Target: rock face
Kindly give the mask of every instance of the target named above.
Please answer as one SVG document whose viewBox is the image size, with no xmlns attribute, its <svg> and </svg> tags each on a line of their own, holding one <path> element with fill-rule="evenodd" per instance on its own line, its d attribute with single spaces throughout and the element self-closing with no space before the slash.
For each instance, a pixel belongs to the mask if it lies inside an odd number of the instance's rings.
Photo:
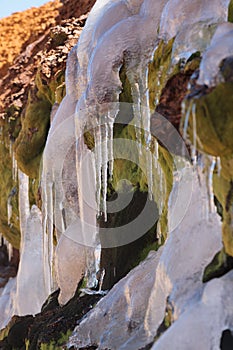
<svg viewBox="0 0 233 350">
<path fill-rule="evenodd" d="M 56 23 L 56 18 L 59 14 L 59 9 L 62 5 L 60 1 L 56 0 L 57 1 L 52 1 L 39 8 L 32 8 L 23 12 L 17 12 L 6 18 L 0 19 L 1 27 L 0 52 L 1 57 L 0 70 L 0 75 L 1 79 L 7 72 L 7 69 L 11 66 L 16 57 L 31 43 L 36 41 L 41 36 L 52 26 Z"/>
<path fill-rule="evenodd" d="M 213 1 L 148 0 L 112 1 L 108 0 L 88 1 L 66 0 L 47 4 L 39 10 L 34 35 L 31 31 L 31 16 L 38 10 L 13 15 L 12 19 L 23 26 L 14 25 L 21 38 L 8 58 L 5 54 L 1 68 L 0 123 L 1 128 L 0 157 L 0 232 L 20 253 L 19 271 L 16 279 L 4 280 L 0 298 L 0 327 L 5 327 L 13 314 L 18 314 L 0 334 L 0 348 L 7 349 L 100 349 L 168 349 L 172 346 L 176 349 L 225 349 L 227 341 L 232 342 L 232 303 L 231 299 L 233 258 L 233 169 L 232 36 L 233 2 L 229 0 Z M 11 19 L 2 20 L 5 29 Z M 28 26 L 24 27 L 24 15 L 27 19 Z M 22 35 L 26 30 L 25 41 L 21 41 Z"/>
</svg>

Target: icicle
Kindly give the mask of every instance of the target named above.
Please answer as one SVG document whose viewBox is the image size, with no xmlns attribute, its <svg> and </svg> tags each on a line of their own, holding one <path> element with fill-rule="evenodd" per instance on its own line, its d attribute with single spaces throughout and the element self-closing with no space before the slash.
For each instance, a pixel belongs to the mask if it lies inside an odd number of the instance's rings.
<svg viewBox="0 0 233 350">
<path fill-rule="evenodd" d="M 11 194 L 8 198 L 7 203 L 7 209 L 8 225 L 12 224 L 11 223 L 12 211 L 12 206 L 11 201 L 12 197 Z"/>
<path fill-rule="evenodd" d="M 160 245 L 162 241 L 162 236 L 161 227 L 160 220 L 157 225 L 157 232 L 158 244 Z"/>
<path fill-rule="evenodd" d="M 159 152 L 159 146 L 158 141 L 154 139 L 153 141 L 154 149 L 154 154 L 155 168 L 158 168 Z"/>
<path fill-rule="evenodd" d="M 102 167 L 102 150 L 101 146 L 102 140 L 101 125 L 98 125 L 95 131 L 95 164 L 96 170 L 95 168 L 96 174 L 96 194 L 97 212 L 98 217 L 101 213 L 101 193 L 102 173 L 101 171 Z"/>
<path fill-rule="evenodd" d="M 213 187 L 213 175 L 216 164 L 216 158 L 214 157 L 212 157 L 210 158 L 211 162 L 210 166 L 208 170 L 208 196 L 209 212 L 210 214 L 215 212 L 214 198 Z"/>
<path fill-rule="evenodd" d="M 109 170 L 110 180 L 112 180 L 113 174 L 114 161 L 113 146 L 113 136 L 114 124 L 115 116 L 116 115 L 112 116 L 110 110 L 108 113 L 108 118 L 109 136 L 109 141 L 108 139 L 109 149 L 108 151 L 109 155 Z"/>
<path fill-rule="evenodd" d="M 217 167 L 217 171 L 218 177 L 220 177 L 221 171 L 221 158 L 219 157 L 216 158 Z"/>
<path fill-rule="evenodd" d="M 17 179 L 18 171 L 18 167 L 17 162 L 15 158 L 14 152 L 12 152 L 12 175 L 13 181 L 15 181 L 16 183 Z"/>
<path fill-rule="evenodd" d="M 140 153 L 141 153 L 142 145 L 141 146 L 142 138 L 142 133 L 141 114 L 141 110 L 140 103 L 141 105 L 140 97 L 139 84 L 136 82 L 128 75 L 129 81 L 130 79 L 132 97 L 133 99 L 133 108 L 135 123 L 135 127 L 136 139 L 138 142 L 138 148 Z"/>
<path fill-rule="evenodd" d="M 149 199 L 152 200 L 153 198 L 153 157 L 152 153 L 150 149 L 146 150 L 146 159 L 147 175 L 148 187 L 148 191 Z"/>
<path fill-rule="evenodd" d="M 13 255 L 13 248 L 11 244 L 5 239 L 3 237 L 2 243 L 3 241 L 3 243 L 6 247 L 7 248 L 8 260 L 10 261 Z"/>
<path fill-rule="evenodd" d="M 189 122 L 190 115 L 191 111 L 191 105 L 189 105 L 186 113 L 185 118 L 183 130 L 183 137 L 186 142 L 187 140 L 187 133 Z M 184 111 L 185 106 L 182 102 L 182 108 Z"/>
<path fill-rule="evenodd" d="M 9 242 L 7 249 L 8 247 L 8 258 L 10 262 L 13 256 L 13 247 Z"/>
<path fill-rule="evenodd" d="M 107 176 L 108 172 L 108 126 L 106 122 L 102 127 L 103 136 L 102 137 L 102 163 L 102 184 L 103 192 L 102 190 L 103 196 L 103 203 L 102 207 L 103 207 L 104 220 L 106 223 L 107 219 L 107 192 L 108 180 Z"/>
<path fill-rule="evenodd" d="M 61 216 L 61 220 L 60 220 L 62 227 L 62 233 L 65 232 L 66 226 L 66 222 L 65 218 L 64 213 L 63 203 L 61 202 L 60 201 L 59 206 Z"/>
<path fill-rule="evenodd" d="M 9 150 L 9 154 L 11 158 L 12 156 L 12 142 L 10 141 Z"/>
<path fill-rule="evenodd" d="M 99 285 L 99 293 L 103 292 L 102 291 L 102 287 L 105 274 L 105 269 L 102 269 L 100 274 Z"/>
<path fill-rule="evenodd" d="M 54 270 L 54 260 L 53 262 L 54 256 L 54 245 L 53 240 L 54 242 L 53 234 L 54 236 L 53 217 L 53 182 L 49 182 L 51 183 L 46 184 L 47 188 L 47 201 L 48 211 L 47 224 L 48 244 L 48 256 L 50 272 L 50 285 L 52 290 L 53 290 Z"/>
<path fill-rule="evenodd" d="M 48 236 L 47 232 L 48 212 L 48 203 L 47 186 L 45 178 L 46 171 L 45 164 L 43 164 L 44 169 L 43 170 L 43 220 L 43 259 L 44 275 L 44 279 L 45 287 L 49 294 L 52 292 L 50 281 L 49 261 L 48 260 Z"/>
<path fill-rule="evenodd" d="M 200 187 L 206 187 L 208 192 L 206 177 L 205 178 L 205 182 L 203 185 L 203 173 L 205 173 L 206 162 L 206 158 L 207 156 L 203 154 L 199 154 L 198 156 L 198 160 L 196 169 L 197 171 L 197 175 Z M 207 197 L 205 191 L 201 191 L 201 203 L 202 211 L 201 209 L 202 219 L 204 220 L 208 220 L 208 214 L 209 210 L 208 208 Z"/>
<path fill-rule="evenodd" d="M 11 202 L 12 198 L 12 194 L 11 192 L 7 200 L 7 222 L 9 226 L 11 224 L 12 210 L 12 206 Z"/>
<path fill-rule="evenodd" d="M 27 219 L 29 216 L 29 179 L 27 175 L 25 174 L 19 169 L 18 171 L 19 189 L 19 210 L 20 226 L 21 236 L 25 235 Z"/>
<path fill-rule="evenodd" d="M 196 166 L 197 158 L 197 154 L 196 156 L 197 150 L 197 138 L 196 121 L 196 106 L 194 103 L 192 106 L 192 111 L 193 127 L 193 140 L 191 150 L 192 154 L 191 156 L 193 163 L 194 166 Z"/>
<path fill-rule="evenodd" d="M 142 96 L 141 100 L 143 104 L 141 107 L 141 111 L 142 125 L 144 132 L 144 136 L 146 147 L 146 163 L 147 173 L 148 189 L 149 199 L 152 200 L 153 194 L 153 162 L 152 158 L 153 158 L 151 147 L 152 145 L 152 140 L 150 128 L 151 126 L 150 120 L 151 118 L 149 106 L 149 101 L 148 78 L 148 68 L 146 68 L 142 73 L 141 78 L 140 91 L 140 95 Z"/>
<path fill-rule="evenodd" d="M 157 81 L 156 85 L 157 87 L 155 95 L 155 105 L 156 107 L 159 103 L 160 96 L 161 90 L 160 92 L 161 86 L 161 80 L 163 68 L 162 64 L 159 68 L 159 69 L 156 79 L 157 77 Z"/>
</svg>

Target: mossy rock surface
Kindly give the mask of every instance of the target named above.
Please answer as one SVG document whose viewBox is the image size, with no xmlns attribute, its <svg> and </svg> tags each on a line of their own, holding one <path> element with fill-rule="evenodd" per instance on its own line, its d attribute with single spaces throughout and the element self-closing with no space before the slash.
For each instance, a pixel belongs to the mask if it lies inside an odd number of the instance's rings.
<svg viewBox="0 0 233 350">
<path fill-rule="evenodd" d="M 176 68 L 171 72 L 170 70 L 172 50 L 174 41 L 172 38 L 167 44 L 163 41 L 160 42 L 155 52 L 153 60 L 149 65 L 148 76 L 149 97 L 150 101 L 150 107 L 153 111 L 156 105 L 156 100 L 158 101 L 160 97 L 162 91 L 169 77 L 170 77 L 177 72 Z"/>
<path fill-rule="evenodd" d="M 228 20 L 229 22 L 233 22 L 233 0 L 231 0 L 229 4 L 228 11 Z"/>
<path fill-rule="evenodd" d="M 233 257 L 226 254 L 225 249 L 223 249 L 215 255 L 213 259 L 205 269 L 203 277 L 203 282 L 207 282 L 214 278 L 218 278 L 222 276 L 228 272 L 233 269 Z"/>
<path fill-rule="evenodd" d="M 19 220 L 18 203 L 18 194 L 17 181 L 14 181 L 12 177 L 13 170 L 12 157 L 10 154 L 10 144 L 8 138 L 8 134 L 6 129 L 3 129 L 3 133 L 6 133 L 1 135 L 0 150 L 0 170 L 1 174 L 0 187 L 0 232 L 15 248 L 19 248 L 20 242 Z M 8 217 L 7 202 L 12 208 L 12 213 L 9 224 L 8 221 Z"/>
<path fill-rule="evenodd" d="M 38 173 L 40 164 L 41 157 L 45 144 L 50 123 L 50 116 L 51 106 L 50 102 L 41 95 L 36 88 L 30 92 L 27 106 L 24 118 L 22 118 L 22 128 L 15 142 L 14 148 L 17 161 L 20 168 L 25 173 L 32 178 L 38 177 Z"/>
<path fill-rule="evenodd" d="M 191 141 L 193 142 L 193 135 L 195 131 L 193 131 L 193 126 L 194 109 L 195 107 L 196 129 L 196 134 L 198 135 L 197 146 L 200 151 L 214 156 L 225 157 L 233 154 L 233 83 L 228 82 L 226 83 L 221 83 L 210 92 L 199 97 L 196 97 L 187 102 L 187 109 L 190 108 L 193 112 L 190 112 L 189 125 L 189 133 Z"/>
</svg>

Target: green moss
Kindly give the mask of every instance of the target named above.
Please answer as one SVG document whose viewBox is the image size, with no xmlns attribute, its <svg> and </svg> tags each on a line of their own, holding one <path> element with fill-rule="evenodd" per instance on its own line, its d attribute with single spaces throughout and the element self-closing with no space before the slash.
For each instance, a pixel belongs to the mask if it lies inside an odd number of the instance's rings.
<svg viewBox="0 0 233 350">
<path fill-rule="evenodd" d="M 126 74 L 126 70 L 125 65 L 123 65 L 120 71 L 120 79 L 122 83 L 123 87 L 122 91 L 119 97 L 119 100 L 120 102 L 133 103 L 133 101 L 131 93 L 131 86 Z"/>
<path fill-rule="evenodd" d="M 55 342 L 56 341 L 52 341 L 48 344 L 41 344 L 40 346 L 40 350 L 63 350 L 65 345 L 72 333 L 72 331 L 68 330 L 69 331 L 65 334 L 61 333 L 61 335 L 59 339 Z"/>
<path fill-rule="evenodd" d="M 131 183 L 134 188 L 139 187 L 140 191 L 144 192 L 147 191 L 147 185 L 146 181 L 145 174 L 143 174 L 142 169 L 139 165 L 139 156 L 135 158 L 135 147 L 130 147 L 127 151 L 127 159 L 120 158 L 114 159 L 114 168 L 112 186 L 117 191 L 122 190 L 118 187 L 121 179 L 127 179 Z M 115 131 L 114 138 L 127 139 L 136 142 L 136 138 L 135 129 L 133 125 L 127 125 L 121 131 L 119 128 Z M 118 154 L 125 155 L 125 143 L 118 143 Z M 129 160 L 128 159 L 136 159 L 135 163 Z"/>
<path fill-rule="evenodd" d="M 167 298 L 167 303 L 165 311 L 165 315 L 163 320 L 159 327 L 158 326 L 156 337 L 155 335 L 154 342 L 155 342 L 161 337 L 163 333 L 167 331 L 167 329 L 171 326 L 174 321 L 174 315 L 173 317 L 174 310 L 172 305 L 169 300 L 169 298 Z"/>
<path fill-rule="evenodd" d="M 213 187 L 215 195 L 220 203 L 223 209 L 222 216 L 223 214 L 222 234 L 225 250 L 228 255 L 233 256 L 233 228 L 232 230 L 233 224 L 233 175 L 231 179 L 227 178 L 229 177 L 229 171 L 226 178 L 224 175 L 224 171 L 226 174 L 226 167 L 224 159 L 222 159 L 223 169 L 219 177 L 216 173 L 214 176 L 213 183 Z M 233 171 L 232 167 L 231 170 Z M 233 157 L 232 160 L 233 162 Z"/>
<path fill-rule="evenodd" d="M 229 22 L 233 22 L 233 0 L 231 0 L 228 7 L 228 20 Z"/>
<path fill-rule="evenodd" d="M 10 146 L 8 143 L 8 130 L 9 129 L 5 128 L 1 137 L 0 144 L 0 171 L 1 175 L 0 184 L 0 232 L 15 248 L 19 248 L 20 242 L 19 222 L 18 203 L 18 199 L 17 182 L 13 181 L 12 176 L 12 169 L 13 167 L 12 162 L 12 158 L 10 155 Z M 10 224 L 8 225 L 7 205 L 8 199 L 12 207 L 12 216 L 10 220 Z"/>
<path fill-rule="evenodd" d="M 222 234 L 224 247 L 227 255 L 233 256 L 233 168 L 233 82 L 226 82 L 218 85 L 213 89 L 206 92 L 201 95 L 197 95 L 191 99 L 186 100 L 186 114 L 188 109 L 191 111 L 189 119 L 189 126 L 188 131 L 191 142 L 193 142 L 193 117 L 195 116 L 196 121 L 197 147 L 199 151 L 221 158 L 221 171 L 220 176 L 215 173 L 214 176 L 213 187 L 214 193 L 222 208 Z M 195 106 L 196 111 L 193 115 L 193 106 Z"/>
<path fill-rule="evenodd" d="M 203 276 L 203 282 L 208 282 L 209 280 L 223 276 L 226 273 L 233 269 L 233 259 L 231 256 L 227 255 L 224 249 L 223 249 L 215 255 L 213 259 L 210 263 L 205 269 Z"/>
<path fill-rule="evenodd" d="M 233 152 L 233 83 L 229 82 L 220 84 L 207 94 L 194 98 L 190 100 L 186 100 L 186 113 L 189 107 L 191 110 L 194 103 L 196 107 L 196 121 L 198 140 L 198 149 L 202 152 L 215 156 L 230 156 Z M 193 123 L 192 112 L 189 119 L 189 126 L 188 131 L 191 141 L 193 141 Z"/>
<path fill-rule="evenodd" d="M 62 70 L 58 71 L 48 84 L 44 79 L 39 67 L 36 77 L 36 85 L 29 93 L 25 114 L 21 118 L 22 127 L 16 140 L 14 148 L 19 166 L 24 172 L 32 178 L 37 178 L 41 157 L 43 151 L 47 136 L 50 123 L 50 114 L 52 106 L 56 102 L 61 102 L 65 94 L 64 73 Z"/>
<path fill-rule="evenodd" d="M 41 157 L 46 140 L 50 122 L 50 117 L 51 105 L 38 91 L 36 87 L 34 90 L 30 92 L 24 118 L 22 120 L 22 128 L 16 141 L 14 147 L 16 157 L 18 164 L 22 171 L 23 171 L 32 178 L 38 177 L 38 172 L 40 164 Z"/>
<path fill-rule="evenodd" d="M 155 105 L 156 98 L 158 100 L 161 94 L 163 88 L 166 84 L 167 80 L 174 74 L 177 72 L 178 66 L 174 68 L 172 72 L 170 71 L 171 59 L 172 50 L 174 39 L 171 39 L 167 44 L 163 41 L 160 42 L 156 51 L 155 52 L 153 61 L 149 64 L 148 77 L 149 77 L 148 82 L 149 89 L 150 107 L 153 111 L 156 106 Z"/>
<path fill-rule="evenodd" d="M 184 70 L 185 73 L 190 71 L 194 72 L 195 70 L 199 68 L 201 60 L 200 53 L 201 52 L 195 52 L 189 59 L 186 64 Z"/>
<path fill-rule="evenodd" d="M 141 262 L 145 260 L 150 252 L 153 251 L 157 251 L 162 244 L 161 245 L 157 239 L 156 241 L 150 244 L 143 249 L 139 255 L 137 259 L 137 260 L 134 261 L 134 263 L 131 268 L 133 268 L 137 266 Z M 154 232 L 153 233 L 154 235 Z"/>
<path fill-rule="evenodd" d="M 55 75 L 48 82 L 45 78 L 41 72 L 41 68 L 39 68 L 36 75 L 36 85 L 41 95 L 42 96 L 52 105 L 56 102 L 57 102 L 61 101 L 65 94 L 65 88 L 64 84 L 65 80 L 65 74 L 64 70 L 61 70 L 57 71 Z M 58 97 L 59 101 L 55 99 Z"/>
<path fill-rule="evenodd" d="M 56 102 L 60 104 L 61 103 L 63 98 L 65 97 L 66 91 L 66 87 L 65 82 L 63 82 L 56 88 L 55 93 L 55 98 Z"/>
</svg>

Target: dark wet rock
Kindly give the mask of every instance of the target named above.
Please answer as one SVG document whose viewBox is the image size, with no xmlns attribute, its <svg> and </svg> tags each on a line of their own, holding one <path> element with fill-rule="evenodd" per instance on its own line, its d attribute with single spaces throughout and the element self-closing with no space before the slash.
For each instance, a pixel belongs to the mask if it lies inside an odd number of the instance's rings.
<svg viewBox="0 0 233 350">
<path fill-rule="evenodd" d="M 233 269 L 233 257 L 226 254 L 224 249 L 223 249 L 215 255 L 213 259 L 208 265 L 205 269 L 203 277 L 203 282 L 207 282 L 214 278 L 218 278 L 229 272 L 229 271 Z"/>
<path fill-rule="evenodd" d="M 54 344 L 54 349 L 60 349 L 60 346 L 66 342 L 69 336 L 79 320 L 90 310 L 94 307 L 101 297 L 100 295 L 81 295 L 79 289 L 82 282 L 81 282 L 78 287 L 74 297 L 65 305 L 63 307 L 59 306 L 58 301 L 59 290 L 54 292 L 43 305 L 41 313 L 35 316 L 28 316 L 22 317 L 14 316 L 8 326 L 8 336 L 6 336 L 0 344 L 0 348 L 7 349 L 6 345 L 12 350 L 12 348 L 17 349 L 25 349 L 25 339 L 29 340 L 28 350 L 39 350 L 42 344 Z"/>
<path fill-rule="evenodd" d="M 233 348 L 233 338 L 232 331 L 228 329 L 229 330 L 224 330 L 222 334 L 221 340 L 220 347 L 221 350 L 232 350 Z"/>
<path fill-rule="evenodd" d="M 152 249 L 156 250 L 159 246 L 156 234 L 156 229 L 157 221 L 155 221 L 149 231 L 144 233 L 140 238 L 128 244 L 114 248 L 103 248 L 101 255 L 101 268 L 106 270 L 103 283 L 103 289 L 109 289 L 129 272 L 134 267 L 138 265 L 140 261 L 144 260 L 150 250 Z M 138 217 L 146 204 L 148 200 L 148 194 L 137 191 L 134 194 L 131 202 L 123 211 L 109 215 L 108 221 L 105 224 L 104 220 L 101 220 L 101 227 L 105 228 L 103 236 L 100 229 L 100 237 L 106 245 L 106 239 L 108 235 L 107 229 L 114 227 L 116 230 L 116 234 L 110 238 L 108 245 L 111 246 L 117 241 L 117 227 L 121 230 L 121 226 L 125 226 Z M 154 217 L 154 214 L 158 210 L 154 201 L 149 201 L 151 217 Z M 155 215 L 156 219 L 159 215 Z M 148 220 L 151 220 L 148 215 Z"/>
</svg>

